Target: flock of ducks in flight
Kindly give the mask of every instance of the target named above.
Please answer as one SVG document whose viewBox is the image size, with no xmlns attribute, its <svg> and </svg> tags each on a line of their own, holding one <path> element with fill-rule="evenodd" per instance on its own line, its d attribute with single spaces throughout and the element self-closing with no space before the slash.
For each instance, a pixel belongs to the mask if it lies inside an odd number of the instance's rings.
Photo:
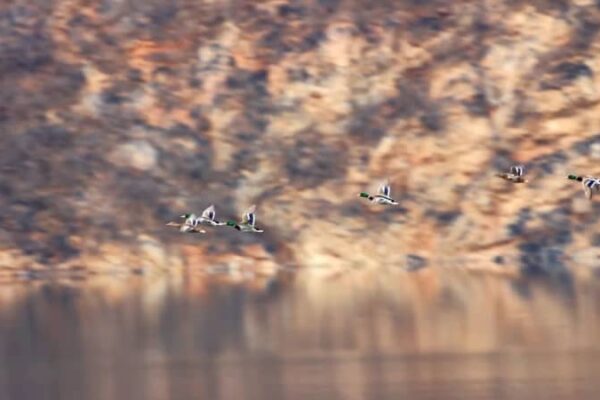
<svg viewBox="0 0 600 400">
<path fill-rule="evenodd" d="M 180 223 L 176 222 L 171 222 L 167 223 L 167 226 L 173 226 L 179 228 L 180 232 L 191 233 L 205 233 L 207 232 L 200 227 L 202 226 L 230 226 L 239 231 L 246 232 L 255 232 L 259 233 L 264 231 L 256 226 L 255 205 L 251 206 L 243 215 L 241 222 L 231 221 L 223 222 L 216 220 L 216 214 L 214 205 L 211 205 L 205 209 L 198 218 L 195 213 L 187 213 L 180 216 L 184 221 Z"/>
<path fill-rule="evenodd" d="M 193 213 L 188 213 L 181 215 L 183 222 L 170 222 L 165 225 L 176 227 L 183 233 L 207 233 L 201 226 L 228 226 L 242 232 L 247 232 L 260 233 L 265 231 L 256 226 L 255 204 L 248 208 L 243 215 L 241 221 L 237 222 L 231 220 L 223 222 L 216 219 L 215 205 L 211 205 L 204 210 L 200 216 Z M 390 185 L 387 181 L 379 187 L 377 194 L 370 194 L 366 192 L 360 192 L 359 197 L 364 198 L 375 204 L 390 205 L 397 205 L 398 203 L 391 196 L 391 189 Z M 577 181 L 582 183 L 585 196 L 591 201 L 593 192 L 600 190 L 600 179 L 588 176 L 568 175 L 567 179 Z M 525 171 L 523 166 L 512 166 L 508 172 L 500 173 L 496 174 L 496 176 L 512 183 L 527 183 L 528 181 L 524 176 Z"/>
</svg>

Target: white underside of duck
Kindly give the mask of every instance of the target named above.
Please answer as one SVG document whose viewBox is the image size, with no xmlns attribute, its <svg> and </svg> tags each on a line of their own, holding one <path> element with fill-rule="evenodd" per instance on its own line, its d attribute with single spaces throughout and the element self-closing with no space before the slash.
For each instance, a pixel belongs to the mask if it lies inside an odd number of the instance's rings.
<svg viewBox="0 0 600 400">
<path fill-rule="evenodd" d="M 397 205 L 398 203 L 393 199 L 389 197 L 382 195 L 375 195 L 371 201 L 374 203 L 380 204 L 391 205 Z"/>
</svg>

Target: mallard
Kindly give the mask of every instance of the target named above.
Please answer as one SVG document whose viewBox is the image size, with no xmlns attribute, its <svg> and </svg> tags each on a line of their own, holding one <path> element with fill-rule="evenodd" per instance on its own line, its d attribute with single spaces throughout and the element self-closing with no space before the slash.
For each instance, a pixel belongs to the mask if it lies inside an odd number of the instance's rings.
<svg viewBox="0 0 600 400">
<path fill-rule="evenodd" d="M 255 211 L 256 207 L 253 204 L 243 215 L 242 220 L 239 224 L 234 221 L 228 221 L 226 226 L 231 226 L 240 231 L 245 232 L 255 232 L 259 233 L 264 231 L 256 227 L 255 224 L 256 220 Z"/>
<path fill-rule="evenodd" d="M 582 182 L 583 189 L 586 197 L 591 201 L 594 191 L 600 190 L 600 179 L 592 177 L 586 176 L 568 175 L 567 178 L 571 180 L 575 180 L 581 182 Z"/>
<path fill-rule="evenodd" d="M 170 226 L 174 226 L 179 228 L 180 232 L 193 233 L 207 233 L 198 227 L 198 219 L 195 214 L 191 213 L 187 213 L 179 216 L 184 219 L 183 223 L 174 222 L 170 222 L 165 225 Z"/>
<path fill-rule="evenodd" d="M 508 173 L 497 173 L 496 176 L 508 181 L 515 183 L 526 183 L 529 181 L 524 178 L 524 167 L 519 165 L 520 166 L 511 166 L 511 167 Z"/>
<path fill-rule="evenodd" d="M 378 190 L 378 194 L 374 195 L 370 195 L 369 193 L 363 192 L 359 193 L 359 197 L 366 198 L 372 202 L 378 204 L 395 205 L 399 204 L 395 200 L 390 197 L 391 193 L 391 189 L 389 184 L 387 181 L 381 185 Z"/>
<path fill-rule="evenodd" d="M 199 218 L 197 218 L 198 223 L 207 225 L 216 226 L 225 225 L 226 223 L 225 222 L 221 222 L 215 219 L 215 214 L 216 216 L 214 204 L 209 206 L 204 210 Z"/>
</svg>

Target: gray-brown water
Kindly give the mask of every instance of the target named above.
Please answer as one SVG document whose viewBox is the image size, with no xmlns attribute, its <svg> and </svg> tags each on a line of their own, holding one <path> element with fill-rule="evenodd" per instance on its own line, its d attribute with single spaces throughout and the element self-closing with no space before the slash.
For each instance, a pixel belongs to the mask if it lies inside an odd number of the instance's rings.
<svg viewBox="0 0 600 400">
<path fill-rule="evenodd" d="M 360 271 L 326 275 L 307 272 L 276 280 L 241 280 L 235 284 L 187 271 L 160 276 L 96 278 L 78 281 L 61 280 L 5 283 L 0 289 L 0 399 L 172 399 L 258 399 L 347 399 L 596 399 L 600 390 L 600 286 L 592 279 L 565 284 L 540 281 L 519 281 L 506 277 L 431 268 L 413 273 L 402 271 Z"/>
</svg>

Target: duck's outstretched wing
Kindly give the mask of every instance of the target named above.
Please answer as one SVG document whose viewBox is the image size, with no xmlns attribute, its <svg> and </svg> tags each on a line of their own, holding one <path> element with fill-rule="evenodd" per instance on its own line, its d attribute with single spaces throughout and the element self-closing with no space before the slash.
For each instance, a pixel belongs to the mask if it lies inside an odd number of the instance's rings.
<svg viewBox="0 0 600 400">
<path fill-rule="evenodd" d="M 255 212 L 256 208 L 255 205 L 253 205 L 247 209 L 242 218 L 242 222 L 243 224 L 247 224 L 253 226 L 255 225 L 255 219 L 256 221 Z"/>
<path fill-rule="evenodd" d="M 524 172 L 524 168 L 522 165 L 518 165 L 516 166 L 512 166 L 510 169 L 510 173 L 514 175 L 515 176 L 519 177 L 523 176 Z"/>
<path fill-rule="evenodd" d="M 600 180 L 593 178 L 585 178 L 582 180 L 582 184 L 585 195 L 590 201 L 593 197 L 593 193 L 596 189 L 596 192 L 600 187 Z"/>
<path fill-rule="evenodd" d="M 380 194 L 387 197 L 390 197 L 391 193 L 391 188 L 388 181 L 387 180 L 379 187 L 378 192 Z"/>
<path fill-rule="evenodd" d="M 211 205 L 205 209 L 202 213 L 202 218 L 210 220 L 214 220 L 216 214 L 215 211 L 214 205 Z"/>
</svg>

